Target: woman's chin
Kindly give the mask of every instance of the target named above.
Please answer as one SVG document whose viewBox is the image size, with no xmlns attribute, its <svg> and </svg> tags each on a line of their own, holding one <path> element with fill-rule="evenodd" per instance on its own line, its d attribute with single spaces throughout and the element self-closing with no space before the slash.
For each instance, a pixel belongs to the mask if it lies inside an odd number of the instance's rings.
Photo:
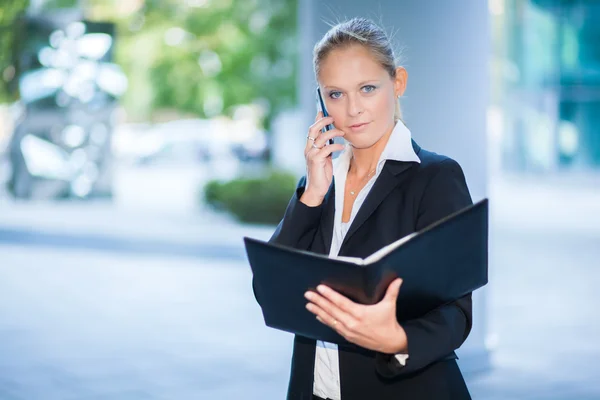
<svg viewBox="0 0 600 400">
<path fill-rule="evenodd" d="M 345 137 L 345 138 L 350 145 L 354 148 L 359 149 L 366 149 L 371 147 L 377 143 L 377 139 L 364 135 L 357 135 L 357 137 Z"/>
</svg>

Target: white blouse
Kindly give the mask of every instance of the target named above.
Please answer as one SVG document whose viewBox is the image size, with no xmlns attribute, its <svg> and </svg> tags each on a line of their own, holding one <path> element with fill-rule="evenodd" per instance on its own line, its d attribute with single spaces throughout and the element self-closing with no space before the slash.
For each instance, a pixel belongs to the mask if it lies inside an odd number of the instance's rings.
<svg viewBox="0 0 600 400">
<path fill-rule="evenodd" d="M 387 159 L 402 161 L 421 162 L 414 152 L 410 132 L 400 120 L 396 125 L 381 156 L 376 168 L 376 173 L 365 185 L 356 196 L 348 223 L 341 222 L 344 202 L 345 183 L 352 153 L 349 144 L 344 151 L 335 161 L 334 171 L 335 201 L 335 212 L 333 234 L 329 257 L 334 257 L 338 256 L 341 245 L 355 217 L 380 174 Z M 317 341 L 315 360 L 313 394 L 325 399 L 341 400 L 338 348 L 336 344 L 321 341 Z M 405 366 L 408 354 L 397 354 L 396 357 L 401 364 Z"/>
</svg>

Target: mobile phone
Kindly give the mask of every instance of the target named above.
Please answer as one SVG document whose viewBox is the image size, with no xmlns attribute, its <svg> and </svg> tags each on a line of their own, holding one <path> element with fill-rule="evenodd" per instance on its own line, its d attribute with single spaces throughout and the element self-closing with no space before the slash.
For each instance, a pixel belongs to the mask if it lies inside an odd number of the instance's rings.
<svg viewBox="0 0 600 400">
<path fill-rule="evenodd" d="M 320 88 L 321 87 L 317 86 L 317 110 L 322 112 L 324 117 L 328 117 L 329 115 L 327 111 L 321 94 Z M 330 130 L 334 129 L 334 128 L 333 124 L 327 124 L 322 130 L 323 134 L 324 133 Z M 334 140 L 333 139 L 329 139 L 329 144 L 334 144 Z"/>
</svg>

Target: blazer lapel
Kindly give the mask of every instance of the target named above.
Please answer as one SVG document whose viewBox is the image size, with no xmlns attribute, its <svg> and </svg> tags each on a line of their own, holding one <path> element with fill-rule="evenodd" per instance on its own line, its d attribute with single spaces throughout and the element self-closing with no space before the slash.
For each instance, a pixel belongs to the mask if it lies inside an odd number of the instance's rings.
<svg viewBox="0 0 600 400">
<path fill-rule="evenodd" d="M 405 179 L 407 174 L 403 174 L 417 163 L 412 162 L 386 161 L 383 169 L 381 173 L 356 216 L 348 231 L 340 248 L 340 254 L 342 254 L 343 247 L 352 234 L 358 230 L 390 192 L 396 187 Z M 325 254 L 329 254 L 331 247 L 333 235 L 335 212 L 335 177 L 333 177 L 332 183 L 325 198 L 326 205 L 321 219 L 320 226 L 325 248 Z M 410 140 L 416 154 L 419 155 L 421 148 L 414 140 Z"/>
<path fill-rule="evenodd" d="M 410 162 L 401 162 L 387 160 L 381 173 L 374 184 L 372 188 L 354 219 L 346 235 L 340 248 L 340 254 L 342 253 L 342 249 L 349 239 L 362 225 L 371 215 L 386 197 L 404 180 L 408 177 L 407 171 L 418 163 Z"/>
</svg>

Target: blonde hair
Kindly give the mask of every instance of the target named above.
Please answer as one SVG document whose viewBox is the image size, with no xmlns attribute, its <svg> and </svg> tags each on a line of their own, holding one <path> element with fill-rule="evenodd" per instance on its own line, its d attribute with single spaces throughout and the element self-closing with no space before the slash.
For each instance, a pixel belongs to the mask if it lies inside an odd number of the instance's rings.
<svg viewBox="0 0 600 400">
<path fill-rule="evenodd" d="M 322 61 L 334 50 L 346 48 L 352 45 L 360 45 L 369 50 L 375 59 L 388 73 L 393 80 L 396 76 L 397 61 L 390 40 L 383 29 L 370 20 L 365 18 L 354 18 L 344 22 L 339 23 L 331 28 L 321 39 L 315 46 L 313 50 L 313 65 L 315 77 L 318 78 Z M 397 99 L 394 117 L 395 121 L 401 120 L 402 116 L 399 102 Z"/>
</svg>

